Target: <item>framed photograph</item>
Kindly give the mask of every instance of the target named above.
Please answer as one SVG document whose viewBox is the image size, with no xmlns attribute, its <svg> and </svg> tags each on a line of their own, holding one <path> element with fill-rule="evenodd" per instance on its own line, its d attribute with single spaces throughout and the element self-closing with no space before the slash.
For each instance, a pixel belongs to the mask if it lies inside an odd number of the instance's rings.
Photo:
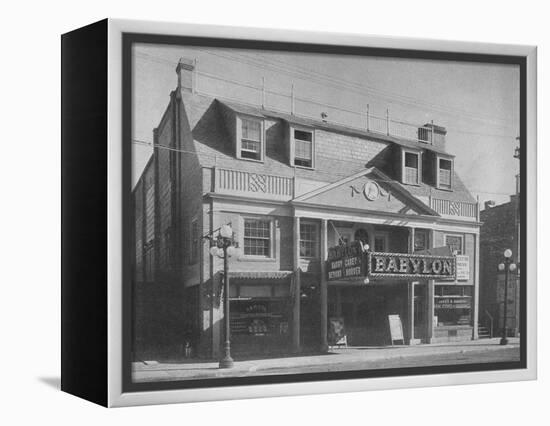
<svg viewBox="0 0 550 426">
<path fill-rule="evenodd" d="M 104 20 L 63 36 L 63 218 L 63 268 L 62 389 L 107 406 L 132 405 L 534 379 L 536 375 L 536 48 L 531 47 L 113 20 Z"/>
</svg>

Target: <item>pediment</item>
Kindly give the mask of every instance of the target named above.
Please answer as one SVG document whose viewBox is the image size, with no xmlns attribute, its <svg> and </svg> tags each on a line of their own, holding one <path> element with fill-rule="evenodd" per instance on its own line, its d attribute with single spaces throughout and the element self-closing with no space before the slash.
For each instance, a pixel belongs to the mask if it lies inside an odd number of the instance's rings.
<svg viewBox="0 0 550 426">
<path fill-rule="evenodd" d="M 384 212 L 403 215 L 439 215 L 414 196 L 399 183 L 393 180 L 377 169 L 373 167 L 338 181 L 297 197 L 292 201 L 308 204 Z"/>
</svg>

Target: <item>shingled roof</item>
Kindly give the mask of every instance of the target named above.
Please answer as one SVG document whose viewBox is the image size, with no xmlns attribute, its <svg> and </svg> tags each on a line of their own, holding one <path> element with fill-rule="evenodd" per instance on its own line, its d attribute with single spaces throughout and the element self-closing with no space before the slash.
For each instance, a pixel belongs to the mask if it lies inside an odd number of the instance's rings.
<svg viewBox="0 0 550 426">
<path fill-rule="evenodd" d="M 284 176 L 296 176 L 301 178 L 331 183 L 350 175 L 375 164 L 356 165 L 347 163 L 336 158 L 330 160 L 330 164 L 321 164 L 313 170 L 308 170 L 291 167 L 282 152 L 267 151 L 263 163 L 238 160 L 226 142 L 232 137 L 223 122 L 221 111 L 225 109 L 235 114 L 241 114 L 315 128 L 316 129 L 340 134 L 385 144 L 432 151 L 439 154 L 455 157 L 439 147 L 429 144 L 404 139 L 332 123 L 266 109 L 260 107 L 194 94 L 184 94 L 183 99 L 184 104 L 192 102 L 195 107 L 191 108 L 193 116 L 190 120 L 195 146 L 199 161 L 203 166 L 217 166 L 239 169 L 255 173 L 269 173 Z M 477 202 L 453 170 L 453 191 L 439 189 L 423 182 L 418 185 L 407 185 L 407 190 L 417 197 L 425 199 L 430 196 L 445 200 L 469 202 Z M 218 111 L 215 115 L 207 118 L 203 115 Z"/>
<path fill-rule="evenodd" d="M 361 129 L 315 119 L 298 115 L 279 112 L 248 105 L 225 101 L 218 101 L 237 113 L 251 115 L 256 117 L 280 119 L 292 124 L 314 127 L 326 131 L 367 138 L 371 140 L 376 140 L 388 142 L 408 148 L 421 149 L 428 149 L 439 154 L 443 154 L 447 156 L 454 157 L 454 155 L 450 154 L 441 148 L 427 143 L 401 138 Z M 433 128 L 443 129 L 440 125 Z"/>
</svg>

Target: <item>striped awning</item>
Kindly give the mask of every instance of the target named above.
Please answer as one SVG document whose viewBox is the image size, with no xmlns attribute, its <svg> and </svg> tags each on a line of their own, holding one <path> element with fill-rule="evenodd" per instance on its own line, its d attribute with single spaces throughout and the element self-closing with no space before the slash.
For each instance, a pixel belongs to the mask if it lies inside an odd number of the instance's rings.
<svg viewBox="0 0 550 426">
<path fill-rule="evenodd" d="M 230 270 L 229 274 L 229 278 L 244 279 L 283 279 L 288 277 L 294 273 L 291 271 L 273 271 L 269 272 L 259 271 L 232 272 Z"/>
</svg>

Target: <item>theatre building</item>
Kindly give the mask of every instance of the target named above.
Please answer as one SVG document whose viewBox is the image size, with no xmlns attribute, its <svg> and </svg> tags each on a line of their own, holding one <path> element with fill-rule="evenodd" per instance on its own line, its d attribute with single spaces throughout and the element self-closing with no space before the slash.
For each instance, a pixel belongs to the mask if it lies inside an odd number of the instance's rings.
<svg viewBox="0 0 550 426">
<path fill-rule="evenodd" d="M 418 137 L 412 140 L 285 113 L 206 96 L 195 91 L 192 61 L 181 60 L 177 68 L 178 85 L 154 134 L 155 150 L 134 191 L 135 215 L 135 315 L 142 328 L 134 332 L 144 348 L 148 339 L 162 331 L 165 341 L 156 343 L 177 346 L 189 341 L 198 356 L 219 356 L 223 334 L 223 260 L 210 254 L 210 240 L 205 235 L 216 235 L 221 225 L 231 224 L 238 248 L 228 263 L 231 339 L 232 353 L 281 353 L 325 350 L 337 341 L 338 333 L 345 335 L 348 346 L 415 344 L 478 338 L 479 250 L 479 207 L 458 176 L 454 168 L 462 160 L 445 151 L 446 129 L 432 124 L 418 126 Z M 402 327 L 402 341 L 393 342 L 389 318 L 398 318 Z"/>
</svg>

